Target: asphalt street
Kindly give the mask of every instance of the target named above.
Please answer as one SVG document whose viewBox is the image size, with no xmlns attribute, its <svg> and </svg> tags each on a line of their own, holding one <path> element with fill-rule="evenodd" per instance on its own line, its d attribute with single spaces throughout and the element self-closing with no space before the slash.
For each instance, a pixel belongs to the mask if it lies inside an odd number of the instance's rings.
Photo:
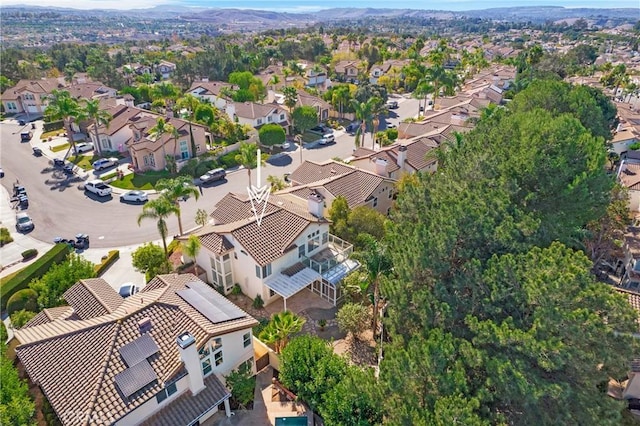
<svg viewBox="0 0 640 426">
<path fill-rule="evenodd" d="M 80 188 L 84 181 L 91 178 L 91 173 L 67 177 L 52 166 L 51 157 L 62 158 L 64 151 L 55 153 L 45 148 L 45 156 L 35 158 L 30 142 L 20 142 L 20 131 L 26 126 L 21 126 L 11 119 L 0 123 L 0 165 L 6 174 L 0 181 L 9 194 L 17 180 L 26 188 L 29 200 L 28 212 L 35 224 L 35 229 L 28 235 L 45 243 L 51 243 L 56 236 L 69 238 L 78 233 L 90 234 L 92 248 L 116 248 L 154 241 L 159 238 L 155 221 L 145 219 L 139 226 L 136 219 L 143 208 L 139 205 L 121 203 L 117 193 L 103 199 L 88 194 Z M 193 198 L 181 203 L 183 227 L 189 229 L 195 227 L 195 215 L 197 208 L 210 212 L 218 201 L 229 192 L 245 192 L 249 182 L 246 170 L 228 172 L 226 179 L 203 187 L 203 195 L 197 201 Z M 302 150 L 303 160 L 324 161 L 335 157 L 348 158 L 354 150 L 354 137 L 343 132 L 336 132 L 336 143 L 324 146 L 310 144 Z M 292 145 L 288 152 L 271 159 L 262 168 L 262 184 L 266 183 L 266 177 L 270 175 L 282 176 L 291 172 L 300 165 L 300 148 Z M 395 97 L 399 102 L 399 108 L 392 111 L 386 122 L 396 124 L 404 118 L 416 115 L 418 100 Z M 175 236 L 178 232 L 177 218 L 171 216 L 168 220 L 169 234 Z M 371 147 L 371 137 L 368 132 L 364 141 L 364 147 Z M 256 173 L 251 173 L 255 185 Z M 39 138 L 39 130 L 33 137 Z M 151 195 L 151 200 L 158 195 Z"/>
</svg>

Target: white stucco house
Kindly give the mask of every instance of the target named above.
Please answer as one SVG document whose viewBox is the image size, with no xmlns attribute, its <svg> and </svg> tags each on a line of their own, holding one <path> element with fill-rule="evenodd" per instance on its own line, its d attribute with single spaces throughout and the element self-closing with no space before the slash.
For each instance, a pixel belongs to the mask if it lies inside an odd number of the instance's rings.
<svg viewBox="0 0 640 426">
<path fill-rule="evenodd" d="M 254 128 L 258 128 L 265 124 L 279 124 L 287 130 L 288 126 L 287 112 L 282 108 L 276 104 L 262 104 L 251 102 L 228 102 L 225 111 L 231 119 L 241 124 L 246 124 Z"/>
<path fill-rule="evenodd" d="M 323 196 L 314 192 L 305 199 L 297 202 L 272 194 L 267 201 L 255 210 L 247 195 L 229 193 L 215 207 L 211 215 L 213 222 L 193 232 L 200 240 L 202 247 L 196 259 L 197 264 L 206 272 L 206 280 L 226 294 L 237 284 L 245 294 L 254 299 L 259 296 L 267 305 L 283 297 L 286 310 L 286 299 L 306 288 L 316 293 L 334 305 L 341 299 L 340 280 L 350 272 L 358 268 L 360 263 L 348 258 L 353 249 L 351 244 L 329 233 L 329 221 L 324 218 L 325 201 Z M 259 224 L 253 210 L 262 211 L 264 207 L 264 214 Z"/>
<path fill-rule="evenodd" d="M 225 410 L 227 416 L 231 415 L 229 404 L 230 393 L 224 384 L 224 376 L 241 367 L 255 372 L 252 330 L 257 321 L 192 274 L 158 276 L 150 281 L 142 291 L 124 300 L 107 282 L 99 278 L 79 281 L 63 295 L 69 305 L 44 310 L 16 332 L 11 343 L 31 380 L 40 387 L 63 425 L 93 424 L 166 426 L 199 424 L 220 410 Z"/>
</svg>

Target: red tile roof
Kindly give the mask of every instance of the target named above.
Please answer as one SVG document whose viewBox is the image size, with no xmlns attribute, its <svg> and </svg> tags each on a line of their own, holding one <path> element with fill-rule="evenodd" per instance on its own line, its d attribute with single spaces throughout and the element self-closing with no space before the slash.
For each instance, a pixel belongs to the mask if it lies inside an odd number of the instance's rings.
<svg viewBox="0 0 640 426">
<path fill-rule="evenodd" d="M 64 425 L 81 424 L 78 416 L 65 417 L 65 413 L 83 413 L 84 417 L 108 419 L 115 422 L 153 397 L 162 387 L 164 382 L 172 379 L 179 375 L 183 368 L 175 338 L 186 330 L 194 336 L 199 347 L 212 337 L 252 327 L 258 322 L 247 314 L 243 318 L 215 324 L 175 293 L 185 288 L 185 284 L 199 280 L 191 274 L 179 275 L 165 275 L 156 277 L 139 293 L 127 299 L 112 313 L 86 320 L 68 320 L 59 318 L 48 323 L 26 327 L 15 332 L 19 345 L 15 350 L 31 379 L 40 386 Z M 159 348 L 159 352 L 148 359 L 158 379 L 139 390 L 128 398 L 123 397 L 115 383 L 115 376 L 127 368 L 118 350 L 140 336 L 139 322 L 148 318 L 153 325 L 148 333 Z M 226 298 L 212 291 L 216 303 L 233 305 Z"/>
</svg>

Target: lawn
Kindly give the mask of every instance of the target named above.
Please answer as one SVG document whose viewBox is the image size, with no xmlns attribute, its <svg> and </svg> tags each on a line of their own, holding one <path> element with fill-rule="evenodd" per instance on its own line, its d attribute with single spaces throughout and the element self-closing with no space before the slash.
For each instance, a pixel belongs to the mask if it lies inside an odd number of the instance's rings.
<svg viewBox="0 0 640 426">
<path fill-rule="evenodd" d="M 56 129 L 58 130 L 54 130 L 47 132 L 43 133 L 40 137 L 41 140 L 45 140 L 49 138 L 50 137 L 56 137 L 65 133 L 63 129 Z"/>
<path fill-rule="evenodd" d="M 100 158 L 99 156 L 91 155 L 79 155 L 78 157 L 72 156 L 69 157 L 68 160 L 69 161 L 86 171 L 93 170 L 93 165 L 92 167 L 93 162 Z"/>
<path fill-rule="evenodd" d="M 69 143 L 59 145 L 53 146 L 52 145 L 51 149 L 53 152 L 57 152 L 68 149 L 70 145 Z"/>
<path fill-rule="evenodd" d="M 113 181 L 111 185 L 118 188 L 129 190 L 137 189 L 148 190 L 152 190 L 159 179 L 171 178 L 171 175 L 166 171 L 150 171 L 143 174 L 137 174 L 133 173 L 125 175 L 123 179 Z"/>
</svg>

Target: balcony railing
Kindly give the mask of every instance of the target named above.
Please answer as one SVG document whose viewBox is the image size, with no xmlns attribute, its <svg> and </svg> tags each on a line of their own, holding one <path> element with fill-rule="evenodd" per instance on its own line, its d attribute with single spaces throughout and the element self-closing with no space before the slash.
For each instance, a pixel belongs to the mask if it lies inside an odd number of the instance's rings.
<svg viewBox="0 0 640 426">
<path fill-rule="evenodd" d="M 306 257 L 301 261 L 304 265 L 312 269 L 322 275 L 339 265 L 349 258 L 353 251 L 353 245 L 333 235 L 329 234 L 328 243 L 326 247 L 310 257 Z"/>
</svg>

